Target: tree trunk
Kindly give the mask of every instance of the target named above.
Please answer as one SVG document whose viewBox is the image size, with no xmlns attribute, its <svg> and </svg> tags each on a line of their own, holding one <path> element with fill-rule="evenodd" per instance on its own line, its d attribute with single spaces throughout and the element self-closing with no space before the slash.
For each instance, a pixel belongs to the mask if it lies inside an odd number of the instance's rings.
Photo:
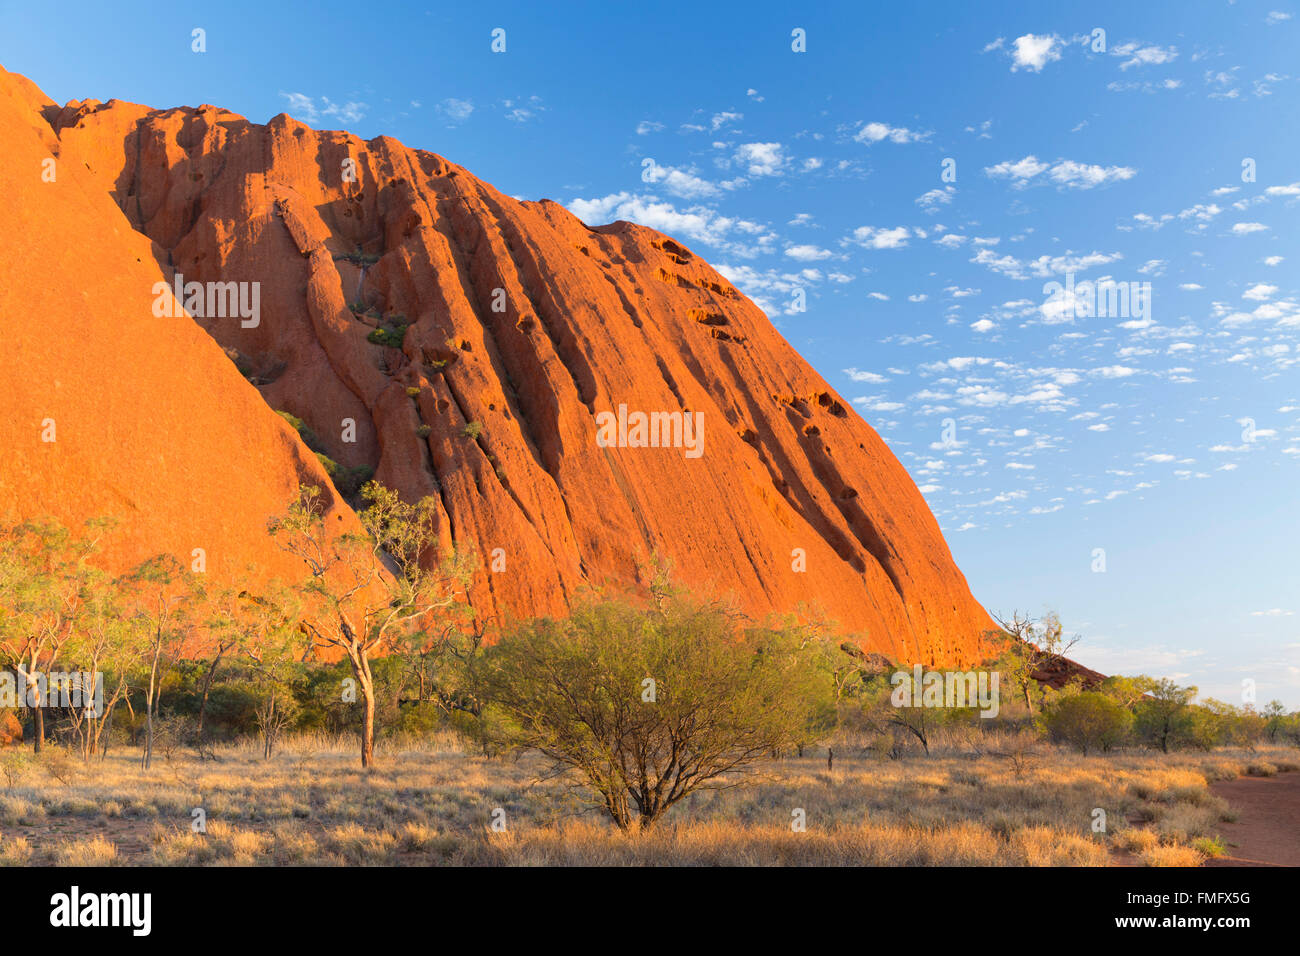
<svg viewBox="0 0 1300 956">
<path fill-rule="evenodd" d="M 372 767 L 374 762 L 375 709 L 375 701 L 373 681 L 368 659 L 368 652 L 365 646 L 354 640 L 346 649 L 349 661 L 362 696 L 363 716 L 361 731 L 361 763 L 363 768 L 368 769 Z"/>
<path fill-rule="evenodd" d="M 198 744 L 202 745 L 204 737 L 205 714 L 209 698 L 210 690 L 215 674 L 225 652 L 225 645 L 220 645 L 212 663 L 205 675 L 201 698 L 197 716 L 197 726 L 196 733 Z"/>
<path fill-rule="evenodd" d="M 372 685 L 371 687 L 368 674 L 367 681 L 363 686 L 363 700 L 364 710 L 362 734 L 362 768 L 369 768 L 373 766 L 374 760 L 375 704 Z"/>
<path fill-rule="evenodd" d="M 142 757 L 142 769 L 147 771 L 151 768 L 151 764 L 153 740 L 153 723 L 152 706 L 151 702 L 147 702 L 145 739 L 144 750 Z"/>
<path fill-rule="evenodd" d="M 156 649 L 150 673 L 150 678 L 146 702 L 146 732 L 142 768 L 147 771 L 151 768 L 154 737 L 154 726 L 153 721 L 155 706 L 155 689 L 159 651 Z"/>
<path fill-rule="evenodd" d="M 40 695 L 40 687 L 37 677 L 37 665 L 36 652 L 31 653 L 30 667 L 25 663 L 20 664 L 18 671 L 25 681 L 24 698 L 19 702 L 31 708 L 33 717 L 33 754 L 39 754 L 43 751 L 44 735 L 44 720 L 43 701 Z"/>
<path fill-rule="evenodd" d="M 40 754 L 43 750 L 43 746 L 45 733 L 44 728 L 44 707 L 39 700 L 33 708 L 33 753 Z"/>
</svg>

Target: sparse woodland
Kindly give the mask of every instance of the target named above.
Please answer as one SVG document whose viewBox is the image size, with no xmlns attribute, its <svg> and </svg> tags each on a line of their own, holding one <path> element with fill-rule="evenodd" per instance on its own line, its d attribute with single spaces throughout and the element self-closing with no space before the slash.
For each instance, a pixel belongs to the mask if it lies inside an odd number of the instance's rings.
<svg viewBox="0 0 1300 956">
<path fill-rule="evenodd" d="M 982 717 L 977 707 L 898 706 L 898 669 L 813 614 L 751 621 L 727 601 L 685 594 L 657 560 L 646 567 L 647 595 L 591 591 L 565 619 L 477 621 L 464 598 L 473 565 L 465 554 L 439 554 L 431 502 L 409 504 L 373 482 L 363 489 L 362 533 L 327 536 L 314 488 L 267 526 L 277 545 L 302 560 L 303 577 L 262 588 L 211 587 L 202 571 L 159 555 L 118 576 L 101 571 L 96 559 L 114 528 L 105 521 L 70 530 L 51 520 L 0 523 L 0 661 L 18 698 L 0 720 L 22 725 L 25 745 L 0 748 L 0 863 L 571 863 L 682 862 L 1103 864 L 1120 852 L 1152 864 L 1194 862 L 1221 852 L 1211 828 L 1231 811 L 1205 789 L 1208 780 L 1300 768 L 1300 716 L 1273 702 L 1260 709 L 1197 699 L 1196 689 L 1141 676 L 1051 688 L 1032 677 L 1070 649 L 1056 619 L 1004 621 L 1006 652 L 986 666 L 1001 676 L 999 713 Z M 55 686 L 24 686 L 24 674 L 102 673 L 103 708 L 65 706 Z M 1097 807 L 1113 820 L 1100 834 L 1093 824 Z"/>
</svg>

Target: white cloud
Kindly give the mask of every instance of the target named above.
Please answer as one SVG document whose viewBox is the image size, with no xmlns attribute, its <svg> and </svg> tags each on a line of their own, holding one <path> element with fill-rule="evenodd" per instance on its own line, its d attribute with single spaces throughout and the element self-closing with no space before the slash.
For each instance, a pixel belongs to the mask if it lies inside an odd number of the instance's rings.
<svg viewBox="0 0 1300 956">
<path fill-rule="evenodd" d="M 1084 255 L 1069 253 L 1059 256 L 1042 255 L 1032 260 L 1022 260 L 1009 254 L 999 255 L 989 248 L 981 248 L 970 261 L 1013 279 L 1046 278 L 1071 272 L 1078 273 L 1122 259 L 1122 255 L 1117 252 L 1108 254 L 1096 252 Z"/>
<path fill-rule="evenodd" d="M 712 131 L 716 132 L 722 127 L 739 121 L 743 118 L 743 114 L 735 112 L 721 112 L 716 114 L 712 117 L 710 125 Z"/>
<path fill-rule="evenodd" d="M 1233 225 L 1231 229 L 1232 233 L 1236 235 L 1244 235 L 1262 231 L 1266 231 L 1269 227 L 1257 222 L 1241 222 Z"/>
<path fill-rule="evenodd" d="M 511 98 L 502 100 L 501 105 L 505 112 L 505 118 L 515 123 L 524 123 L 535 117 L 537 113 L 545 111 L 546 107 L 542 106 L 542 101 L 539 96 L 533 95 L 525 99 Z"/>
<path fill-rule="evenodd" d="M 1134 66 L 1157 65 L 1168 63 L 1177 58 L 1177 50 L 1173 47 L 1161 47 L 1154 45 L 1142 45 L 1135 42 L 1129 42 L 1112 47 L 1110 52 L 1114 55 L 1126 58 L 1120 66 L 1121 70 L 1126 70 Z"/>
<path fill-rule="evenodd" d="M 933 189 L 916 198 L 915 203 L 928 213 L 936 213 L 940 211 L 939 207 L 950 204 L 956 189 L 950 185 L 945 187 Z"/>
<path fill-rule="evenodd" d="M 740 145 L 736 151 L 736 160 L 745 166 L 749 176 L 770 176 L 779 175 L 787 161 L 783 147 L 780 143 L 768 142 L 770 143 L 749 143 Z"/>
<path fill-rule="evenodd" d="M 900 144 L 926 140 L 931 134 L 927 132 L 923 133 L 900 127 L 892 127 L 885 123 L 877 122 L 864 123 L 853 137 L 855 141 L 869 145 L 887 139 L 891 142 Z"/>
<path fill-rule="evenodd" d="M 802 244 L 788 247 L 784 253 L 787 257 L 803 262 L 809 262 L 829 258 L 834 254 L 830 251 L 811 244 Z"/>
<path fill-rule="evenodd" d="M 328 97 L 321 96 L 318 102 L 313 98 L 300 93 L 289 93 L 281 92 L 280 95 L 288 100 L 288 106 L 302 121 L 312 126 L 323 120 L 337 120 L 348 123 L 358 122 L 363 118 L 368 107 L 365 103 L 352 101 L 342 104 L 333 103 Z"/>
<path fill-rule="evenodd" d="M 1048 179 L 1060 186 L 1075 189 L 1088 189 L 1111 183 L 1130 179 L 1137 174 L 1135 168 L 1124 166 L 1103 166 L 1064 159 L 1051 164 L 1043 162 L 1031 155 L 1016 161 L 1005 161 L 984 169 L 985 174 L 993 178 L 1009 179 L 1018 188 L 1023 188 L 1035 181 L 1041 174 L 1046 173 Z"/>
<path fill-rule="evenodd" d="M 764 238 L 770 234 L 764 227 L 751 221 L 726 217 L 707 207 L 695 206 L 679 210 L 674 204 L 652 196 L 636 195 L 625 191 L 592 199 L 577 198 L 568 203 L 569 210 L 584 222 L 595 225 L 621 219 L 633 222 L 673 235 L 727 249 L 745 255 L 745 250 L 730 244 L 731 237 Z"/>
<path fill-rule="evenodd" d="M 453 98 L 447 98 L 438 103 L 436 107 L 437 112 L 451 123 L 456 124 L 463 122 L 469 118 L 474 111 L 474 106 L 470 101 Z"/>
<path fill-rule="evenodd" d="M 897 249 L 906 247 L 908 240 L 912 235 L 912 230 L 904 226 L 889 228 L 864 226 L 856 228 L 847 241 L 867 249 L 877 250 L 886 249 Z"/>
<path fill-rule="evenodd" d="M 1012 55 L 1013 64 L 1011 68 L 1013 72 L 1022 69 L 1039 73 L 1047 63 L 1059 60 L 1061 56 L 1059 50 L 1062 42 L 1060 37 L 1054 35 L 1042 35 L 1026 34 L 1015 39 Z"/>
<path fill-rule="evenodd" d="M 717 196 L 721 191 L 718 186 L 696 175 L 693 170 L 653 164 L 647 166 L 642 178 L 648 182 L 662 185 L 666 191 L 681 198 L 693 199 Z"/>
<path fill-rule="evenodd" d="M 1278 291 L 1278 286 L 1261 283 L 1257 283 L 1246 290 L 1243 294 L 1243 298 L 1259 301 L 1263 301 L 1269 299 L 1272 295 Z"/>
</svg>

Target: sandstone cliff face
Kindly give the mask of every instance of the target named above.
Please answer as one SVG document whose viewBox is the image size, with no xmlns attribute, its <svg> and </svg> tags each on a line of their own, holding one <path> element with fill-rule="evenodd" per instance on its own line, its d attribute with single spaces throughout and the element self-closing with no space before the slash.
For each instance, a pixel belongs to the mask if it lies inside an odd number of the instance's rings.
<svg viewBox="0 0 1300 956">
<path fill-rule="evenodd" d="M 51 513 L 72 526 L 91 516 L 112 515 L 121 523 L 106 540 L 108 560 L 121 567 L 165 551 L 191 566 L 200 548 L 210 578 L 230 583 L 253 565 L 261 577 L 299 578 L 299 562 L 270 547 L 265 522 L 295 499 L 299 480 L 328 484 L 320 464 L 284 420 L 274 414 L 213 340 L 187 317 L 157 318 L 152 315 L 152 285 L 164 280 L 149 240 L 134 231 L 98 181 L 62 148 L 41 111 L 55 106 L 24 78 L 0 71 L 0 180 L 6 184 L 5 202 L 0 203 L 0 391 L 0 517 L 22 519 Z M 340 527 L 356 527 L 356 516 L 336 499 L 329 520 Z"/>
<path fill-rule="evenodd" d="M 215 107 L 156 110 L 120 102 L 73 102 L 62 108 L 33 101 L 29 122 L 45 121 L 44 144 L 99 183 L 84 200 L 101 220 L 110 193 L 123 214 L 99 229 L 140 275 L 116 290 L 109 307 L 83 282 L 82 251 L 71 245 L 46 284 L 48 325 L 77 324 L 69 346 L 92 334 L 171 322 L 171 337 L 147 352 L 166 368 L 143 365 L 125 344 L 95 358 L 140 417 L 156 416 L 150 400 L 215 405 L 212 421 L 185 423 L 181 442 L 250 430 L 278 408 L 304 420 L 331 458 L 348 468 L 371 467 L 377 479 L 409 496 L 438 497 L 445 541 L 477 550 L 482 564 L 472 593 L 480 614 L 560 612 L 583 583 L 637 582 L 643 560 L 656 551 L 672 560 L 678 579 L 693 589 L 735 594 L 754 615 L 816 604 L 870 647 L 911 663 L 955 664 L 973 661 L 991 621 L 970 593 L 917 487 L 871 427 L 796 354 L 752 303 L 682 244 L 624 221 L 590 228 L 555 202 L 517 202 L 440 157 L 382 137 L 367 142 L 343 132 L 317 132 L 283 114 L 262 126 Z M 160 269 L 170 281 L 260 283 L 260 323 L 211 316 L 194 320 L 239 363 L 258 396 L 214 346 L 205 349 L 174 320 L 153 320 L 138 283 Z M 692 413 L 701 422 L 702 454 L 679 447 L 609 447 L 597 442 L 598 424 L 622 405 L 631 413 Z M 208 452 L 258 490 L 258 501 L 281 496 L 301 465 L 300 450 L 282 430 L 257 427 L 262 444 Z M 172 432 L 135 433 L 135 451 L 173 460 Z M 23 377 L 40 389 L 55 378 L 75 390 L 79 379 L 57 361 Z M 209 472 L 160 489 L 137 508 L 216 478 Z M 11 286 L 6 282 L 5 322 L 20 323 Z M 107 477 L 92 490 L 99 501 L 113 498 Z M 38 180 L 11 209 L 37 202 Z M 98 424 L 124 438 L 129 428 L 116 419 Z"/>
</svg>

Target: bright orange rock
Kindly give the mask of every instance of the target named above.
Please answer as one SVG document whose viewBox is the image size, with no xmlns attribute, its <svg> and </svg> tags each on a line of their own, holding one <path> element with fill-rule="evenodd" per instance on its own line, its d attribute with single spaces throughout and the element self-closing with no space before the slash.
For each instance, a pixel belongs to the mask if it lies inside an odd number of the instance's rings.
<svg viewBox="0 0 1300 956">
<path fill-rule="evenodd" d="M 3 432 L 5 448 L 25 440 L 26 496 L 54 469 L 49 451 L 30 443 L 54 380 L 79 396 L 92 370 L 63 355 L 31 356 L 39 343 L 72 352 L 106 339 L 91 360 L 104 385 L 85 428 L 114 437 L 95 468 L 64 472 L 90 506 L 116 500 L 113 460 L 123 458 L 155 477 L 154 494 L 129 499 L 137 512 L 158 509 L 147 530 L 175 539 L 175 508 L 212 493 L 235 509 L 224 527 L 240 537 L 240 559 L 271 564 L 267 548 L 243 533 L 242 512 L 260 513 L 282 499 L 304 463 L 301 447 L 268 419 L 270 407 L 291 412 L 309 425 L 330 457 L 347 467 L 367 466 L 406 497 L 438 496 L 444 541 L 476 549 L 482 558 L 472 597 L 481 616 L 561 612 L 584 584 L 644 582 L 644 561 L 657 550 L 692 590 L 734 594 L 753 615 L 814 605 L 893 659 L 932 665 L 967 664 L 983 656 L 992 621 L 973 597 L 915 483 L 871 427 L 786 343 L 759 309 L 689 249 L 664 235 L 624 221 L 590 228 L 555 202 L 517 202 L 440 157 L 381 137 L 366 142 L 344 132 L 317 132 L 283 114 L 262 126 L 212 106 L 160 110 L 114 101 L 50 105 L 37 95 L 27 106 L 29 151 L 15 161 L 28 180 L 3 215 L 41 218 L 58 202 L 26 168 L 45 149 L 80 171 L 58 189 L 84 189 L 66 208 L 85 206 L 85 245 L 5 254 L 5 318 L 30 346 L 5 356 L 29 391 L 17 432 Z M 252 327 L 236 318 L 154 319 L 139 284 L 162 269 L 167 281 L 260 283 L 260 322 Z M 640 413 L 671 432 L 666 443 L 699 447 L 639 447 Z M 201 343 L 200 326 L 238 361 L 262 400 L 214 345 Z M 195 443 L 206 446 L 182 475 L 172 473 Z M 29 83 L 7 75 L 8 102 Z M 16 308 L 37 293 L 40 309 Z M 700 431 L 680 431 L 688 412 Z"/>
<path fill-rule="evenodd" d="M 166 551 L 191 568 L 200 557 L 212 579 L 229 582 L 241 578 L 251 565 L 260 577 L 301 578 L 299 562 L 272 547 L 265 524 L 294 500 L 300 480 L 328 489 L 332 506 L 329 520 L 341 527 L 357 527 L 356 515 L 334 495 L 321 464 L 239 373 L 217 343 L 188 317 L 156 318 L 152 313 L 154 283 L 165 281 L 149 240 L 135 231 L 95 178 L 63 149 L 42 113 L 58 109 L 24 78 L 0 72 L 0 176 L 8 191 L 0 209 L 0 235 L 5 236 L 0 262 L 0 378 L 5 410 L 0 417 L 0 517 L 29 518 L 50 513 L 72 526 L 93 515 L 119 517 L 119 527 L 105 539 L 107 560 L 120 567 Z"/>
<path fill-rule="evenodd" d="M 23 726 L 14 713 L 4 710 L 0 715 L 0 747 L 19 745 L 23 743 Z"/>
</svg>

